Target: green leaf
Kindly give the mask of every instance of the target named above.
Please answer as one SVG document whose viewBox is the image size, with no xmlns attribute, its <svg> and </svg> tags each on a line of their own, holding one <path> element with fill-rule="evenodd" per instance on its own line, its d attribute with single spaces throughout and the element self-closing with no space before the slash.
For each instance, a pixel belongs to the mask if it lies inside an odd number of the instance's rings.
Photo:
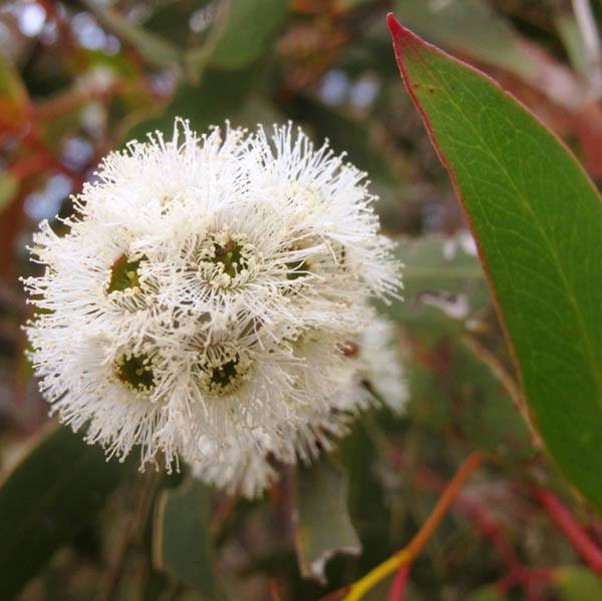
<svg viewBox="0 0 602 601">
<path fill-rule="evenodd" d="M 119 484 L 125 474 L 129 473 L 128 467 L 114 460 L 107 462 L 101 447 L 84 444 L 81 436 L 64 427 L 56 427 L 38 441 L 17 465 L 8 473 L 0 486 L 0 599 L 9 599 L 18 593 L 25 584 L 49 559 L 54 551 L 71 540 L 84 527 L 90 523 L 102 508 L 109 495 Z"/>
<path fill-rule="evenodd" d="M 212 0 L 186 0 L 186 2 L 181 2 L 181 0 L 163 0 L 159 3 L 153 3 L 153 6 L 146 5 L 152 12 L 143 23 L 144 29 L 149 32 L 171 42 L 178 47 L 185 47 L 190 45 L 191 30 L 190 23 L 191 18 L 199 11 L 212 4 Z"/>
<path fill-rule="evenodd" d="M 325 564 L 336 554 L 345 554 L 358 555 L 361 551 L 361 544 L 348 514 L 348 473 L 329 457 L 324 457 L 308 468 L 300 467 L 297 474 L 294 517 L 295 527 L 295 544 L 301 572 L 304 577 L 313 579 L 326 585 Z"/>
<path fill-rule="evenodd" d="M 223 16 L 225 20 L 221 34 L 211 54 L 210 64 L 215 67 L 226 69 L 238 69 L 249 65 L 259 59 L 267 50 L 272 39 L 288 12 L 289 0 L 230 0 Z"/>
<path fill-rule="evenodd" d="M 484 281 L 484 274 L 476 255 L 476 249 L 470 236 L 465 232 L 460 232 L 453 236 L 446 237 L 438 235 L 423 236 L 419 238 L 401 238 L 398 242 L 400 257 L 404 257 L 407 264 L 404 270 L 404 278 L 411 291 L 418 293 L 425 290 L 440 289 L 455 293 L 464 292 L 475 285 L 475 283 Z"/>
<path fill-rule="evenodd" d="M 211 493 L 209 488 L 200 481 L 190 477 L 178 489 L 167 489 L 162 492 L 156 508 L 153 547 L 153 558 L 157 568 L 164 570 L 186 585 L 206 595 L 212 599 L 216 599 L 216 588 L 213 569 L 212 544 L 210 533 L 210 507 Z"/>
<path fill-rule="evenodd" d="M 395 11 L 404 22 L 421 33 L 446 47 L 480 61 L 503 68 L 529 80 L 537 72 L 537 65 L 521 44 L 517 35 L 508 22 L 501 16 L 496 13 L 486 0 L 467 0 L 443 2 L 434 2 L 422 0 L 396 0 Z"/>
<path fill-rule="evenodd" d="M 11 202 L 18 190 L 19 186 L 18 180 L 9 172 L 0 172 L 0 213 Z"/>
<path fill-rule="evenodd" d="M 129 22 L 116 10 L 94 0 L 80 0 L 89 9 L 103 26 L 114 33 L 124 41 L 134 47 L 146 61 L 159 67 L 167 67 L 179 62 L 181 58 L 181 53 L 177 47 L 164 39 L 147 31 L 142 27 Z"/>
<path fill-rule="evenodd" d="M 252 85 L 255 80 L 256 73 L 254 69 L 238 71 L 223 71 L 208 69 L 204 74 L 200 86 L 186 85 L 180 86 L 173 100 L 162 115 L 139 122 L 127 132 L 127 139 L 134 139 L 145 140 L 147 133 L 156 130 L 162 131 L 167 137 L 173 131 L 174 119 L 178 116 L 189 119 L 192 128 L 200 132 L 206 130 L 209 125 L 222 125 L 227 118 L 235 121 L 238 114 L 252 89 Z"/>
<path fill-rule="evenodd" d="M 538 428 L 550 452 L 569 479 L 598 509 L 602 511 L 602 454 L 599 449 L 602 438 L 602 268 L 599 249 L 602 238 L 602 204 L 594 187 L 570 152 L 525 109 L 488 78 L 428 44 L 397 23 L 391 15 L 390 24 L 403 80 L 453 181 L 480 248 L 480 255 L 515 357 L 526 398 Z"/>
<path fill-rule="evenodd" d="M 563 601 L 581 601 L 602 599 L 602 583 L 599 578 L 590 570 L 586 568 L 574 566 L 560 568 L 555 570 L 553 579 L 561 596 L 559 598 Z"/>
</svg>

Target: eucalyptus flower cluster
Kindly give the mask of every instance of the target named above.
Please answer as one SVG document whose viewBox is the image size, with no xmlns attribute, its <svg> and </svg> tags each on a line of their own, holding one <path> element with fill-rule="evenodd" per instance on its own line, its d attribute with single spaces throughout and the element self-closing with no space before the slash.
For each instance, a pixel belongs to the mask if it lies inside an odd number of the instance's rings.
<svg viewBox="0 0 602 601">
<path fill-rule="evenodd" d="M 177 120 L 171 140 L 155 132 L 145 143 L 131 141 L 123 152 L 111 152 L 74 202 L 75 214 L 64 221 L 68 233 L 58 236 L 46 221 L 41 224 L 31 251 L 44 273 L 24 281 L 37 314 L 26 328 L 32 346 L 31 357 L 44 394 L 62 421 L 84 431 L 87 442 L 101 444 L 110 456 L 125 457 L 135 446 L 140 448 L 141 467 L 163 461 L 169 470 L 184 459 L 197 475 L 221 487 L 256 495 L 275 477 L 274 464 L 310 460 L 345 431 L 356 412 L 371 402 L 373 396 L 365 384 L 373 371 L 380 396 L 400 410 L 405 396 L 398 359 L 391 357 L 386 325 L 376 320 L 369 297 L 389 298 L 399 292 L 400 267 L 392 257 L 392 243 L 381 235 L 363 173 L 332 152 L 326 144 L 318 148 L 290 125 L 252 132 L 227 126 L 198 137 L 183 120 Z"/>
</svg>

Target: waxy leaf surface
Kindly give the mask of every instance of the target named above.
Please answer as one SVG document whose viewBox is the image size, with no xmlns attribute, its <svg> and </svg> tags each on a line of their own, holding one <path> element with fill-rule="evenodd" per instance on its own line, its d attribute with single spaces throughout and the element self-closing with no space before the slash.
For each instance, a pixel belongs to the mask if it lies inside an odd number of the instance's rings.
<svg viewBox="0 0 602 601">
<path fill-rule="evenodd" d="M 602 265 L 600 249 L 602 238 L 602 204 L 595 188 L 569 150 L 522 106 L 487 77 L 427 43 L 399 24 L 391 15 L 389 22 L 399 65 L 405 85 L 421 115 L 433 143 L 451 177 L 479 247 L 482 260 L 515 357 L 517 369 L 534 420 L 550 452 L 567 478 L 602 512 Z"/>
</svg>

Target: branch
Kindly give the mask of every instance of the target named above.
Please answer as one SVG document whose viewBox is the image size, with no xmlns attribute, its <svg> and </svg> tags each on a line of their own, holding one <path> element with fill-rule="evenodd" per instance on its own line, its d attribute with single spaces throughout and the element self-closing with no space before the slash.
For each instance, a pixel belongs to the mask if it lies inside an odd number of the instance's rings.
<svg viewBox="0 0 602 601">
<path fill-rule="evenodd" d="M 602 549 L 595 545 L 581 526 L 567 508 L 554 493 L 545 489 L 538 487 L 533 487 L 533 494 L 538 501 L 546 510 L 559 529 L 563 532 L 577 552 L 588 565 L 597 575 L 602 576 Z"/>
<path fill-rule="evenodd" d="M 379 565 L 351 586 L 344 601 L 358 601 L 379 582 L 400 568 L 413 562 L 427 544 L 436 529 L 445 516 L 462 487 L 484 459 L 484 455 L 478 452 L 473 452 L 464 462 L 456 473 L 439 499 L 433 510 L 424 524 L 407 546 Z"/>
<path fill-rule="evenodd" d="M 593 12 L 589 0 L 572 0 L 573 9 L 577 23 L 582 39 L 586 56 L 588 70 L 590 89 L 596 100 L 602 98 L 602 45 L 600 41 L 600 37 Z"/>
<path fill-rule="evenodd" d="M 400 568 L 397 573 L 389 594 L 389 601 L 404 601 L 405 591 L 409 579 L 410 567 L 411 567 L 409 563 Z"/>
</svg>

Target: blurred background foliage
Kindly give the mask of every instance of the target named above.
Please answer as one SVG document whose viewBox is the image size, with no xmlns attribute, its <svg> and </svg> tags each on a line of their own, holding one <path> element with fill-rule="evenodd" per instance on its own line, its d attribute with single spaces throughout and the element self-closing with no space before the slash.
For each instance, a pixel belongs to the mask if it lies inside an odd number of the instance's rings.
<svg viewBox="0 0 602 601">
<path fill-rule="evenodd" d="M 0 4 L 0 464 L 5 474 L 21 458 L 19 470 L 0 491 L 0 599 L 87 600 L 317 599 L 353 581 L 402 546 L 421 525 L 460 460 L 477 448 L 494 457 L 465 488 L 413 571 L 405 597 L 411 601 L 509 599 L 583 601 L 602 599 L 602 586 L 547 514 L 540 492 L 546 489 L 572 508 L 580 527 L 602 543 L 602 524 L 568 490 L 529 429 L 511 365 L 474 247 L 446 176 L 401 85 L 384 18 L 389 9 L 423 36 L 489 73 L 525 103 L 575 151 L 595 180 L 602 179 L 602 119 L 595 73 L 570 0 L 9 0 Z M 100 450 L 87 447 L 68 430 L 47 424 L 47 409 L 24 357 L 26 343 L 20 325 L 30 316 L 17 277 L 37 269 L 27 261 L 26 247 L 39 220 L 69 215 L 71 200 L 106 153 L 157 128 L 169 135 L 175 115 L 188 118 L 197 130 L 226 121 L 250 127 L 292 120 L 369 172 L 384 230 L 399 241 L 399 255 L 405 263 L 405 301 L 378 308 L 395 321 L 411 392 L 407 414 L 399 419 L 384 411 L 367 414 L 331 458 L 284 476 L 262 501 L 250 502 L 221 495 L 182 475 L 139 474 L 129 464 L 105 463 Z M 390 580 L 368 598 L 387 600 Z M 592 5 L 599 19 L 602 4 Z"/>
</svg>

